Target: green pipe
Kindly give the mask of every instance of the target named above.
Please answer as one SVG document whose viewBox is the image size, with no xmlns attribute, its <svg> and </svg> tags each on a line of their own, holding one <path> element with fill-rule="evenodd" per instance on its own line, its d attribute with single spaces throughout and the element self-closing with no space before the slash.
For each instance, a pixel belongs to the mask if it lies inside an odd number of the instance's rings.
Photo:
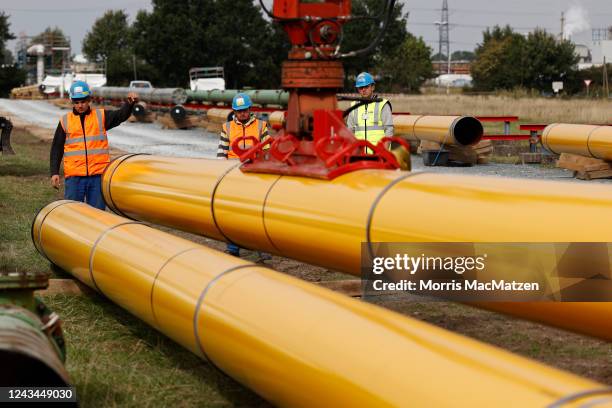
<svg viewBox="0 0 612 408">
<path fill-rule="evenodd" d="M 69 385 L 69 377 L 63 364 L 65 360 L 66 350 L 58 316 L 49 310 L 44 303 L 34 296 L 34 290 L 46 288 L 48 284 L 48 275 L 32 273 L 12 273 L 0 272 L 0 361 L 2 361 L 2 370 L 0 370 L 0 385 L 7 386 L 25 387 L 32 386 L 59 386 L 64 387 Z"/>
<path fill-rule="evenodd" d="M 288 105 L 289 93 L 282 90 L 274 90 L 270 89 L 266 90 L 246 90 L 242 91 L 238 90 L 218 90 L 201 91 L 195 91 L 187 90 L 188 100 L 194 102 L 202 102 L 231 104 L 232 100 L 237 93 L 242 92 L 246 94 L 251 98 L 253 103 L 259 105 L 271 105 L 284 106 Z"/>
</svg>

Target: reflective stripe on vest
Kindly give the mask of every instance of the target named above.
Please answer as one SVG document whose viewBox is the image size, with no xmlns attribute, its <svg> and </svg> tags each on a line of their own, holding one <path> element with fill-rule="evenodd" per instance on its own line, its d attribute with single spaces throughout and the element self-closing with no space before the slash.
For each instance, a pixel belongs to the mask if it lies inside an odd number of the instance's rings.
<svg viewBox="0 0 612 408">
<path fill-rule="evenodd" d="M 231 147 L 234 141 L 240 137 L 245 136 L 253 136 L 257 138 L 257 140 L 261 141 L 263 131 L 266 124 L 263 120 L 255 119 L 245 125 L 247 126 L 238 123 L 234 120 L 226 122 L 224 126 L 225 133 L 229 140 L 230 149 L 228 153 L 228 158 L 240 158 L 237 154 L 233 152 Z M 241 148 L 246 149 L 250 148 L 253 144 L 251 140 L 243 140 Z"/>
<path fill-rule="evenodd" d="M 70 112 L 65 115 L 61 118 L 61 124 L 66 134 L 66 139 L 64 145 L 64 169 L 65 177 L 78 176 L 88 176 L 102 174 L 110 160 L 108 141 L 104 121 L 104 111 L 96 109 L 92 109 L 90 113 L 85 117 L 84 124 L 84 129 L 81 123 L 80 116 Z"/>
<path fill-rule="evenodd" d="M 353 110 L 353 117 L 355 125 L 354 135 L 359 139 L 364 139 L 374 144 L 375 144 L 385 136 L 385 129 L 382 122 L 382 111 L 388 100 L 384 99 L 380 102 L 364 104 Z M 353 102 L 352 105 L 353 106 L 358 102 Z"/>
</svg>

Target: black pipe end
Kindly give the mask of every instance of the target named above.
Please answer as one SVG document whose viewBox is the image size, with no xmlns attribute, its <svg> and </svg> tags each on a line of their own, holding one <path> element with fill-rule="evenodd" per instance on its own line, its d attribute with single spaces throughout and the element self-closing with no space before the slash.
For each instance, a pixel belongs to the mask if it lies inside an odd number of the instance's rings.
<svg viewBox="0 0 612 408">
<path fill-rule="evenodd" d="M 67 375 L 62 367 L 54 368 L 32 355 L 9 350 L 0 350 L 0 361 L 2 361 L 3 368 L 0 372 L 0 384 L 4 387 L 69 387 L 70 385 L 67 380 Z M 61 370 L 65 372 L 57 372 Z"/>
<path fill-rule="evenodd" d="M 136 117 L 140 118 L 145 116 L 147 112 L 145 107 L 142 104 L 138 103 L 134 105 L 133 110 L 133 115 Z"/>
<path fill-rule="evenodd" d="M 171 110 L 170 112 L 173 119 L 177 121 L 185 119 L 185 118 L 187 114 L 186 109 L 181 105 L 175 105 Z"/>
<path fill-rule="evenodd" d="M 467 116 L 465 117 L 460 117 L 455 123 L 453 131 L 455 138 L 459 144 L 466 146 L 472 145 L 477 143 L 483 138 L 484 131 L 482 123 L 474 117 Z"/>
</svg>

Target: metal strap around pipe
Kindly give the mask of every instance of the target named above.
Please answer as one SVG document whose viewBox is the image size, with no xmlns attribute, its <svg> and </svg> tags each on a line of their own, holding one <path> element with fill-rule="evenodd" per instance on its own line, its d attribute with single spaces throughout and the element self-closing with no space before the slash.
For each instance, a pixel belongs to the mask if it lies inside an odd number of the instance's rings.
<svg viewBox="0 0 612 408">
<path fill-rule="evenodd" d="M 49 262 L 53 263 L 44 251 L 42 244 L 42 230 L 45 220 L 49 214 L 57 208 L 65 204 L 73 202 L 69 200 L 58 200 L 57 205 L 48 211 L 44 216 L 40 223 L 38 234 L 38 238 L 36 241 L 34 238 L 34 228 L 36 221 L 37 215 L 34 219 L 34 222 L 32 223 L 32 227 L 31 231 L 32 239 L 35 244 L 35 246 L 39 253 L 45 257 Z"/>
<path fill-rule="evenodd" d="M 89 263 L 89 274 L 93 284 L 98 292 L 104 295 L 104 293 L 98 286 L 95 279 L 93 272 L 93 264 L 94 256 L 97 246 L 106 235 L 113 230 L 118 227 L 126 225 L 135 224 L 145 225 L 144 223 L 136 221 L 128 221 L 110 227 L 103 232 L 96 240 L 92 247 L 90 252 Z"/>
<path fill-rule="evenodd" d="M 232 166 L 224 171 L 220 177 L 216 181 L 211 194 L 211 202 L 210 207 L 212 219 L 215 226 L 218 232 L 230 243 L 235 244 L 222 230 L 219 225 L 216 218 L 215 212 L 214 203 L 216 192 L 220 184 L 226 175 L 233 170 L 242 164 L 239 160 L 236 165 Z"/>
<path fill-rule="evenodd" d="M 422 140 L 416 136 L 416 129 L 418 121 L 422 119 L 424 116 L 425 115 L 421 115 L 415 120 L 412 126 L 412 135 L 413 139 L 420 140 L 418 141 Z"/>
<path fill-rule="evenodd" d="M 279 175 L 278 177 L 272 184 L 266 193 L 263 203 L 262 208 L 262 219 L 264 232 L 269 242 L 276 251 L 280 254 L 281 252 L 277 246 L 272 239 L 269 233 L 267 228 L 266 223 L 265 211 L 269 195 L 277 183 L 281 180 L 283 176 Z"/>
<path fill-rule="evenodd" d="M 389 183 L 380 191 L 374 200 L 369 210 L 366 222 L 366 237 L 365 237 L 368 248 L 370 259 L 374 259 L 374 252 L 372 247 L 371 238 L 371 227 L 374 214 L 377 206 L 386 193 L 393 187 L 400 182 L 410 177 L 425 173 L 419 173 L 409 172 L 406 174 L 402 175 Z"/>
<path fill-rule="evenodd" d="M 450 135 L 452 136 L 452 139 L 457 140 L 456 138 L 455 131 L 456 126 L 459 121 L 465 117 L 462 116 L 458 116 L 460 117 L 455 118 L 452 123 L 450 127 L 449 132 L 445 137 L 444 141 L 446 142 L 446 137 Z M 444 146 L 444 142 L 441 146 L 441 151 Z"/>
<path fill-rule="evenodd" d="M 212 360 L 206 352 L 202 344 L 202 340 L 198 330 L 198 322 L 201 308 L 203 304 L 205 297 L 214 284 L 222 278 L 232 272 L 243 269 L 248 268 L 257 267 L 255 264 L 248 264 L 235 266 L 228 269 L 224 271 L 219 274 L 209 282 L 199 295 L 195 311 L 193 320 L 193 324 L 194 336 L 199 349 L 202 355 L 214 366 L 222 372 L 216 364 Z"/>
<path fill-rule="evenodd" d="M 160 326 L 155 312 L 154 303 L 154 294 L 156 283 L 160 274 L 165 267 L 173 260 L 179 256 L 187 252 L 198 249 L 201 249 L 201 247 L 191 247 L 193 248 L 188 248 L 178 252 L 167 259 L 155 274 L 151 288 L 150 299 L 150 306 L 154 321 L 157 327 Z"/>
<path fill-rule="evenodd" d="M 102 197 L 108 207 L 115 213 L 131 220 L 138 221 L 133 218 L 128 216 L 119 209 L 115 204 L 112 198 L 112 193 L 111 182 L 117 168 L 126 160 L 132 157 L 139 155 L 148 155 L 145 153 L 136 153 L 134 154 L 129 154 L 118 158 L 119 162 L 112 170 L 109 177 L 108 183 L 108 196 L 110 203 L 106 201 L 104 194 L 102 194 Z M 109 167 L 107 166 L 101 177 L 103 181 L 105 174 Z M 104 183 L 102 183 L 102 188 L 104 188 Z"/>
<path fill-rule="evenodd" d="M 560 154 L 556 152 L 550 146 L 548 142 L 548 137 L 553 128 L 560 124 L 551 124 L 547 129 L 548 131 L 543 133 L 541 143 L 546 146 L 545 147 L 546 149 L 555 154 Z"/>
<path fill-rule="evenodd" d="M 583 398 L 598 395 L 603 395 L 608 394 L 612 395 L 612 387 L 605 387 L 607 388 L 596 389 L 578 392 L 564 397 L 557 400 L 547 406 L 546 408 L 560 408 L 567 404 Z M 587 407 L 596 406 L 587 403 L 581 406 L 583 407 Z"/>
<path fill-rule="evenodd" d="M 602 127 L 600 126 L 593 128 L 588 134 L 586 141 L 587 150 L 592 157 L 596 158 L 596 157 L 591 150 L 589 144 L 591 135 L 597 130 L 598 130 Z"/>
</svg>

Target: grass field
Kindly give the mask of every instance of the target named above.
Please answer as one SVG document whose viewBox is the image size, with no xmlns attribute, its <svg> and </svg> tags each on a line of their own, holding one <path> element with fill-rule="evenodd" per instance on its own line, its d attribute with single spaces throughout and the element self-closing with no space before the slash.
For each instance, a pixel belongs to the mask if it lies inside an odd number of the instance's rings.
<svg viewBox="0 0 612 408">
<path fill-rule="evenodd" d="M 387 95 L 392 104 L 394 112 L 408 112 L 415 114 L 452 115 L 491 116 L 518 116 L 523 123 L 539 123 L 546 124 L 558 122 L 567 123 L 580 123 L 601 124 L 612 123 L 612 101 L 596 99 L 592 100 L 530 97 L 496 96 L 479 96 L 457 95 Z M 343 107 L 349 104 L 341 103 Z"/>
<path fill-rule="evenodd" d="M 66 365 L 83 407 L 203 406 L 268 406 L 266 402 L 208 364 L 113 304 L 98 296 L 88 297 L 56 295 L 44 297 L 44 301 L 61 316 L 68 352 Z M 12 140 L 17 156 L 0 156 L 0 272 L 15 271 L 49 271 L 49 263 L 38 254 L 31 242 L 30 225 L 38 210 L 53 200 L 60 199 L 62 193 L 51 188 L 49 182 L 49 141 L 42 141 L 20 130 L 14 130 Z"/>
<path fill-rule="evenodd" d="M 558 122 L 567 123 L 582 123 L 599 124 L 612 123 L 612 101 L 606 100 L 570 100 L 547 98 L 517 98 L 505 96 L 426 95 L 420 96 L 401 96 L 392 100 L 394 111 L 408 111 L 415 114 L 436 114 L 440 115 L 453 114 L 480 116 L 500 116 L 509 115 L 518 116 L 522 121 L 545 124 Z"/>
<path fill-rule="evenodd" d="M 48 264 L 36 251 L 31 243 L 30 230 L 31 223 L 38 210 L 51 201 L 60 197 L 58 192 L 50 187 L 49 181 L 49 142 L 43 142 L 20 130 L 14 130 L 12 138 L 14 147 L 18 154 L 14 156 L 0 156 L 0 270 L 7 271 L 40 271 L 48 269 Z"/>
<path fill-rule="evenodd" d="M 117 306 L 99 296 L 53 295 L 44 297 L 45 302 L 61 316 L 68 349 L 67 367 L 83 407 L 142 406 L 212 407 L 225 406 L 268 406 L 259 397 Z M 381 300 L 380 305 L 422 320 L 601 382 L 612 386 L 612 344 L 462 305 L 439 302 L 423 304 Z M 33 248 L 30 238 L 30 224 L 38 209 L 61 195 L 48 186 L 48 156 L 49 142 L 42 142 L 27 133 L 15 131 L 13 141 L 17 156 L 0 156 L 0 270 L 49 270 L 49 265 Z M 275 269 L 311 281 L 346 278 L 346 276 L 318 267 L 275 256 L 269 266 Z M 203 238 L 164 229 L 182 236 L 222 250 L 223 244 Z"/>
</svg>

